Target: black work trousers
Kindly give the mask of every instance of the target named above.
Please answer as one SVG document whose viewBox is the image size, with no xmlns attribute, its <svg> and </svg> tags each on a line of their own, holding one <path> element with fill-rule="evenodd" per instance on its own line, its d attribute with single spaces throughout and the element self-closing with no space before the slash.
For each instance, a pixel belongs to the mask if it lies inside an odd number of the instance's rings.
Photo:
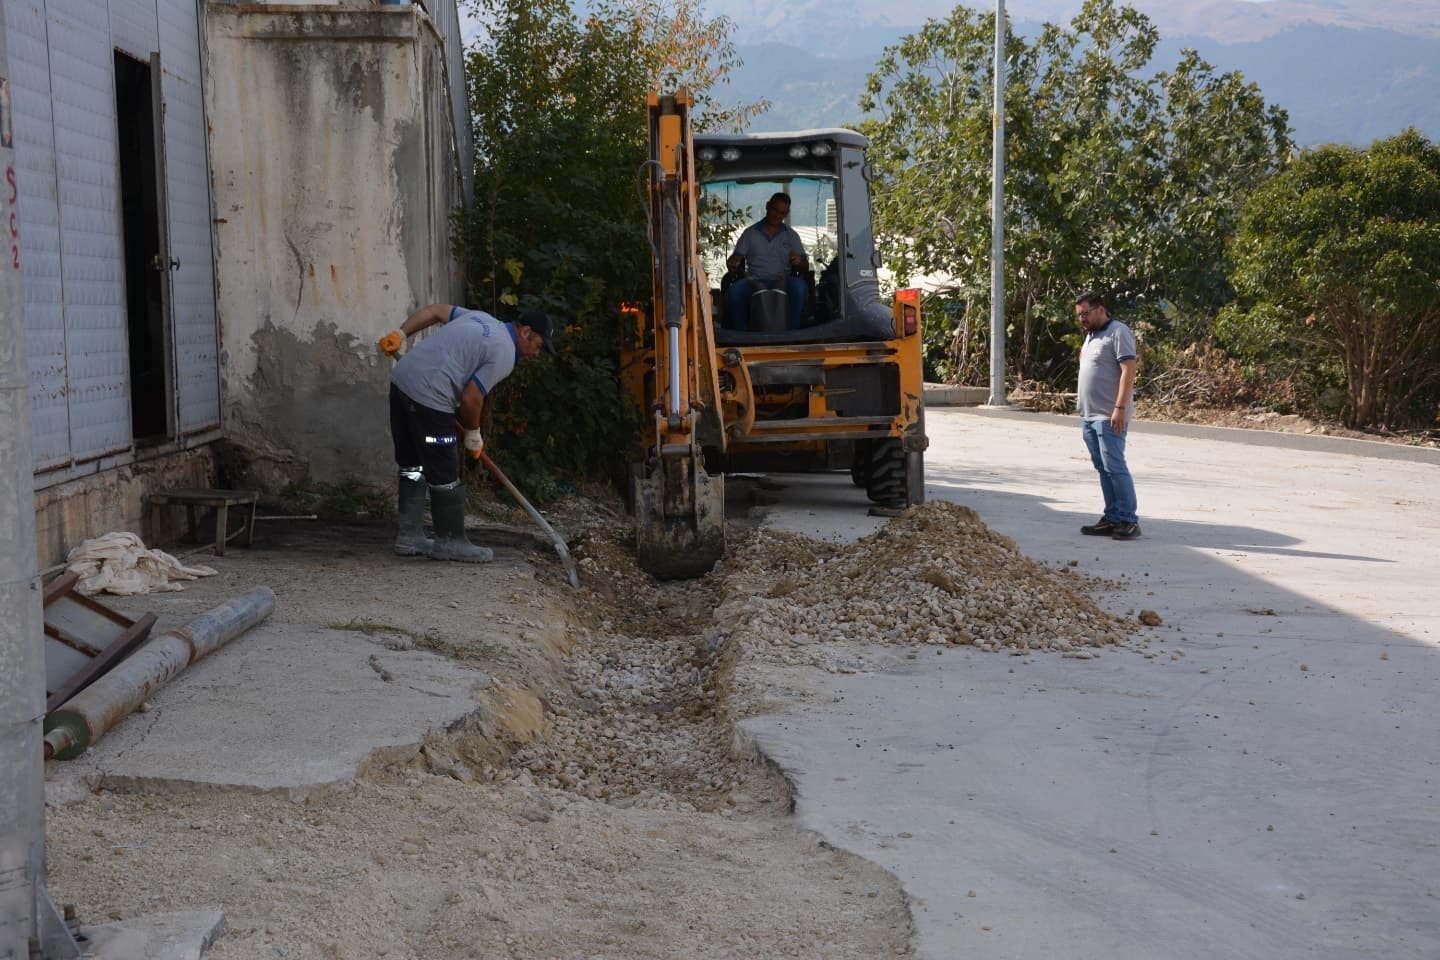
<svg viewBox="0 0 1440 960">
<path fill-rule="evenodd" d="M 433 487 L 453 483 L 459 476 L 458 457 L 459 439 L 455 413 L 436 410 L 418 404 L 407 396 L 395 385 L 390 386 L 390 422 L 396 465 L 402 468 L 422 467 L 426 482 Z"/>
</svg>

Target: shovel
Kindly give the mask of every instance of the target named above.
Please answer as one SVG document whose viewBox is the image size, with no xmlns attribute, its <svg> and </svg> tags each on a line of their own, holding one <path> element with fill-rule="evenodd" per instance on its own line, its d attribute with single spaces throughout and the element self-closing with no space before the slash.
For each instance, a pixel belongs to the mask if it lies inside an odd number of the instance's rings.
<svg viewBox="0 0 1440 960">
<path fill-rule="evenodd" d="M 580 585 L 577 568 L 571 557 L 564 541 L 541 515 L 511 482 L 494 462 L 482 451 L 479 458 L 518 503 L 524 508 L 531 518 L 552 540 L 572 586 L 578 589 Z"/>
</svg>

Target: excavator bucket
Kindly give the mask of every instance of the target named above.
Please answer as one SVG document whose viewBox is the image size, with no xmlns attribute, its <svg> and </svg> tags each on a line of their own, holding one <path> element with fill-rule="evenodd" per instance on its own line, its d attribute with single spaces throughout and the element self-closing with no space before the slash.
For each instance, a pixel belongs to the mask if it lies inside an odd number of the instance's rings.
<svg viewBox="0 0 1440 960">
<path fill-rule="evenodd" d="M 697 577 L 709 572 L 725 552 L 724 476 L 707 474 L 698 455 L 667 458 L 651 470 L 648 477 L 637 476 L 633 479 L 638 558 L 642 568 L 657 578 L 678 579 Z"/>
</svg>

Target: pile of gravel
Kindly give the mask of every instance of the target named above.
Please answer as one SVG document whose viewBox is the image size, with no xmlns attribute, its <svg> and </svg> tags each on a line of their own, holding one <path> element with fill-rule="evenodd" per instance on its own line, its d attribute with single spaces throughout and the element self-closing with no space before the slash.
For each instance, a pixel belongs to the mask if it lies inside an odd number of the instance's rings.
<svg viewBox="0 0 1440 960">
<path fill-rule="evenodd" d="M 732 587 L 740 587 L 738 617 L 744 641 L 784 647 L 803 647 L 832 641 L 916 645 L 969 645 L 984 650 L 1081 652 L 1126 641 L 1134 626 L 1101 610 L 1089 595 L 1096 585 L 1066 569 L 1051 569 L 1022 555 L 1013 541 L 987 528 L 973 510 L 949 502 L 935 501 L 906 511 L 873 534 L 851 544 L 837 545 L 796 536 L 761 531 L 740 553 Z M 746 585 L 755 593 L 745 599 Z"/>
</svg>

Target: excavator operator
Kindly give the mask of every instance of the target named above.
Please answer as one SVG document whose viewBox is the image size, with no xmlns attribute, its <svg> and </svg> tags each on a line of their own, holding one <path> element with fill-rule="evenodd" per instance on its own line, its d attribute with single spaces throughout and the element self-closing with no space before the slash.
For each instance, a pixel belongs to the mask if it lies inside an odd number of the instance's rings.
<svg viewBox="0 0 1440 960">
<path fill-rule="evenodd" d="M 792 204 L 786 193 L 776 193 L 767 201 L 765 218 L 743 231 L 732 254 L 726 262 L 732 279 L 726 286 L 726 327 L 746 332 L 751 329 L 749 311 L 750 296 L 758 289 L 784 289 L 787 296 L 787 319 L 790 330 L 802 327 L 807 288 L 804 272 L 808 263 L 801 236 L 785 222 Z"/>
</svg>

